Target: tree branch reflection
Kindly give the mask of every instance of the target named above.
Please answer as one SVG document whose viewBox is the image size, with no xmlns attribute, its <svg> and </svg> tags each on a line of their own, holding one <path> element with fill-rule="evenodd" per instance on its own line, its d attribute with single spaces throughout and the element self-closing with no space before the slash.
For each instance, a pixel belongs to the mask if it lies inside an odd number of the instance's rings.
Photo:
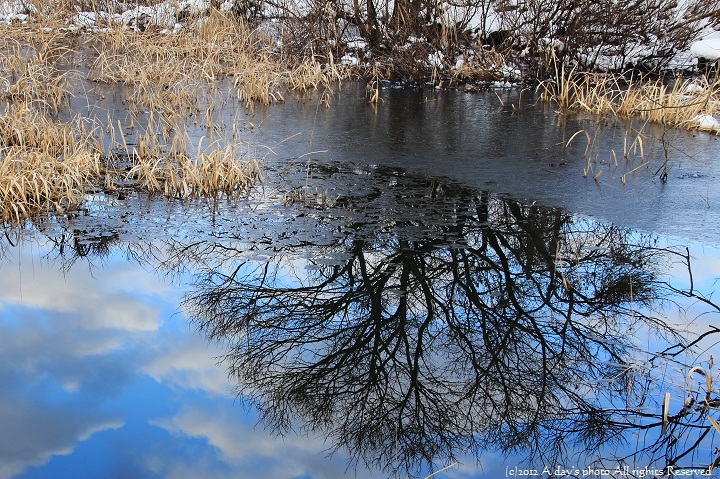
<svg viewBox="0 0 720 479">
<path fill-rule="evenodd" d="M 293 428 L 299 417 L 305 429 L 325 433 L 335 447 L 349 450 L 360 460 L 385 469 L 417 470 L 420 465 L 454 461 L 457 455 L 494 448 L 506 452 L 524 452 L 539 458 L 558 458 L 574 443 L 593 449 L 622 440 L 623 430 L 656 426 L 658 422 L 635 412 L 648 403 L 649 378 L 632 364 L 635 338 L 652 329 L 661 344 L 682 344 L 682 338 L 664 320 L 643 312 L 669 299 L 670 287 L 658 278 L 658 267 L 675 253 L 656 247 L 654 239 L 614 227 L 576 219 L 561 210 L 547 210 L 484 193 L 480 195 L 455 187 L 441 191 L 437 184 L 418 192 L 395 180 L 381 207 L 363 202 L 362 196 L 343 200 L 344 236 L 328 241 L 327 231 L 316 231 L 322 245 L 306 240 L 274 250 L 269 261 L 247 260 L 243 249 L 211 247 L 198 256 L 196 248 L 176 247 L 175 262 L 202 257 L 214 263 L 200 268 L 195 289 L 184 302 L 192 319 L 210 338 L 228 343 L 227 364 L 240 393 L 260 409 L 264 421 L 280 433 Z"/>
<path fill-rule="evenodd" d="M 573 455 L 572 465 L 602 457 L 612 464 L 706 468 L 719 457 L 708 445 L 717 431 L 710 418 L 720 405 L 713 367 L 684 359 L 692 347 L 704 347 L 720 330 L 712 325 L 694 332 L 678 327 L 671 314 L 690 298 L 715 316 L 720 309 L 693 286 L 690 252 L 659 247 L 654 237 L 484 192 L 479 193 L 445 180 L 430 180 L 379 167 L 368 173 L 327 166 L 311 179 L 343 193 L 330 203 L 300 196 L 293 207 L 250 218 L 233 218 L 238 228 L 222 227 L 186 240 L 121 243 L 119 233 L 77 229 L 48 239 L 65 267 L 104 258 L 121 245 L 127 258 L 179 280 L 193 277 L 183 305 L 190 318 L 209 338 L 228 345 L 224 361 L 240 395 L 258 408 L 266 425 L 281 434 L 297 428 L 325 435 L 334 448 L 348 450 L 355 459 L 391 472 L 418 473 L 424 466 L 446 464 L 490 450 L 527 455 L 544 464 L 556 464 Z M 685 268 L 687 287 L 667 277 L 667 270 Z M 626 448 L 623 443 L 634 431 L 640 440 Z M 680 372 L 680 380 L 663 377 L 673 367 Z M 673 391 L 672 405 L 663 407 L 664 394 Z"/>
</svg>

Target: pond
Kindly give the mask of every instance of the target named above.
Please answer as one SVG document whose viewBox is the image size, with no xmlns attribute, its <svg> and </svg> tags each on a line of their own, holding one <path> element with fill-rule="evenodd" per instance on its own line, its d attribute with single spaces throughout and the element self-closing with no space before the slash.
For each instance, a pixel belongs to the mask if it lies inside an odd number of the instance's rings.
<svg viewBox="0 0 720 479">
<path fill-rule="evenodd" d="M 215 103 L 213 129 L 188 124 L 192 143 L 219 141 L 230 131 L 262 157 L 263 182 L 245 198 L 173 200 L 132 192 L 123 196 L 97 191 L 76 214 L 34 221 L 21 230 L 6 230 L 0 244 L 0 377 L 0 477 L 258 477 L 303 478 L 424 476 L 452 464 L 434 477 L 649 477 L 666 475 L 668 466 L 692 474 L 714 475 L 718 397 L 716 367 L 719 310 L 713 296 L 720 273 L 717 137 L 581 116 L 562 117 L 534 101 L 531 92 L 501 91 L 476 94 L 386 86 L 377 105 L 368 104 L 363 85 L 348 83 L 322 103 L 311 97 L 248 112 L 231 99 Z M 117 86 L 95 85 L 92 98 L 75 96 L 70 110 L 101 110 L 111 124 L 122 121 L 127 143 L 138 142 Z"/>
</svg>

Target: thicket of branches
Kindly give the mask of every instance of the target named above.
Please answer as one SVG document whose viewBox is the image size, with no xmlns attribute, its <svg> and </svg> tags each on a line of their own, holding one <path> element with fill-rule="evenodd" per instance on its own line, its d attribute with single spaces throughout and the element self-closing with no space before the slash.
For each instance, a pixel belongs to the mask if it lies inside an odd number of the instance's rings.
<svg viewBox="0 0 720 479">
<path fill-rule="evenodd" d="M 481 59 L 491 49 L 505 54 L 510 61 L 530 75 L 544 75 L 556 59 L 577 65 L 582 69 L 619 69 L 635 67 L 647 70 L 666 66 L 677 51 L 685 50 L 706 28 L 720 25 L 720 4 L 711 0 L 629 0 L 621 2 L 617 0 L 303 0 L 249 0 L 254 6 L 244 8 L 258 18 L 277 17 L 291 23 L 289 45 L 307 54 L 332 53 L 336 58 L 354 48 L 362 60 L 407 75 L 418 70 L 411 63 L 428 59 L 428 55 L 435 56 L 430 66 L 438 69 L 454 65 L 459 55 L 466 62 Z M 358 40 L 362 40 L 364 48 L 357 49 Z"/>
<path fill-rule="evenodd" d="M 82 30 L 91 19 L 110 19 L 110 14 L 120 15 L 125 27 L 143 30 L 149 25 L 169 29 L 176 27 L 172 22 L 189 23 L 208 14 L 211 6 L 223 12 L 231 12 L 255 28 L 253 35 L 269 40 L 269 47 L 293 62 L 311 57 L 331 64 L 345 61 L 362 67 L 376 77 L 391 77 L 418 80 L 429 76 L 467 80 L 488 79 L 506 76 L 544 79 L 561 62 L 585 70 L 623 70 L 634 67 L 646 71 L 666 67 L 678 52 L 687 51 L 690 43 L 713 28 L 720 29 L 720 3 L 712 0 L 338 0 L 145 0 L 138 2 L 124 2 L 116 0 L 67 0 L 55 8 L 44 8 L 40 0 L 15 3 L 12 10 L 20 16 L 54 17 L 57 10 L 65 23 L 79 12 L 85 14 L 75 28 Z M 152 13 L 164 17 L 153 24 Z"/>
</svg>

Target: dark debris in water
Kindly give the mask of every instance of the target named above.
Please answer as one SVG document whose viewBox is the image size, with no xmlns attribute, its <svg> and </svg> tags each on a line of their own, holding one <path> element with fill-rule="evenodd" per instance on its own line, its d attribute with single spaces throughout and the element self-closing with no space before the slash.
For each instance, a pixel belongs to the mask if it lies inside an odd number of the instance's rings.
<svg viewBox="0 0 720 479">
<path fill-rule="evenodd" d="M 112 191 L 101 191 L 88 195 L 82 208 L 69 215 L 47 218 L 38 227 L 47 233 L 72 231 L 73 241 L 90 246 L 112 242 L 131 243 L 145 241 L 173 241 L 177 240 L 241 242 L 247 246 L 248 255 L 263 256 L 279 250 L 301 246 L 318 250 L 348 237 L 369 239 L 384 235 L 401 235 L 406 238 L 450 245 L 462 241 L 462 231 L 453 229 L 458 211 L 465 208 L 482 193 L 448 178 L 427 176 L 392 167 L 335 162 L 290 163 L 286 160 L 266 165 L 263 183 L 256 188 L 247 199 L 217 200 L 211 198 L 171 199 L 139 192 L 130 186 Z M 335 261 L 333 256 L 322 261 Z"/>
<path fill-rule="evenodd" d="M 682 173 L 677 176 L 678 179 L 703 179 L 708 177 L 707 175 L 699 173 L 695 172 L 697 173 Z"/>
</svg>

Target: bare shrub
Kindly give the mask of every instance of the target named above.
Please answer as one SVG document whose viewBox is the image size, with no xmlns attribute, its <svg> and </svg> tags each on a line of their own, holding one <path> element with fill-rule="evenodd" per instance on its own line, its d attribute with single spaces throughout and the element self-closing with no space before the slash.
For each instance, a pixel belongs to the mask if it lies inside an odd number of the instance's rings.
<svg viewBox="0 0 720 479">
<path fill-rule="evenodd" d="M 629 66 L 648 70 L 666 66 L 677 51 L 685 50 L 705 27 L 720 24 L 720 4 L 707 0 L 691 0 L 680 6 L 676 0 L 631 0 L 627 2 L 616 2 L 612 0 L 589 1 L 557 0 L 526 0 L 519 3 L 519 8 L 505 12 L 503 20 L 516 35 L 518 48 L 523 50 L 538 75 L 542 76 L 552 72 L 552 60 L 555 56 L 562 62 L 576 64 L 582 70 L 619 70 Z"/>
</svg>

